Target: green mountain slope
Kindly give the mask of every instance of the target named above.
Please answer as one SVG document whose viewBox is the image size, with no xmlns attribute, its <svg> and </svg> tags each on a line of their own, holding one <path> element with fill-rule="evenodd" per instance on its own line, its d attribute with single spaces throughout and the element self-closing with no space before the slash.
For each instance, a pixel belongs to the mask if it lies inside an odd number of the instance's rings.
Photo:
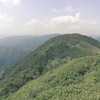
<svg viewBox="0 0 100 100">
<path fill-rule="evenodd" d="M 12 93 L 13 93 L 18 90 L 18 89 L 29 81 L 35 79 L 41 75 L 54 68 L 56 68 L 62 65 L 63 64 L 68 62 L 69 60 L 81 57 L 88 56 L 99 55 L 100 51 L 100 43 L 97 41 L 89 37 L 77 34 L 68 34 L 64 35 L 58 36 L 52 39 L 33 52 L 31 53 L 26 57 L 19 62 L 18 62 L 13 66 L 11 66 L 5 70 L 2 76 L 2 80 L 0 80 L 0 97 L 7 96 Z"/>
<path fill-rule="evenodd" d="M 18 61 L 24 57 L 32 51 L 34 50 L 47 41 L 53 37 L 57 36 L 59 34 L 50 34 L 52 35 L 37 36 L 20 36 L 8 37 L 1 39 L 0 40 L 0 68 L 3 67 L 1 68 L 5 68 L 5 66 L 7 66 L 11 64 L 13 64 Z"/>
<path fill-rule="evenodd" d="M 44 75 L 35 80 L 28 83 L 17 91 L 17 92 L 8 97 L 8 99 L 6 100 L 100 100 L 100 56 L 95 56 L 97 57 L 90 57 L 80 58 L 70 61 L 66 64 L 65 64 L 60 67 L 55 69 L 48 72 Z"/>
</svg>

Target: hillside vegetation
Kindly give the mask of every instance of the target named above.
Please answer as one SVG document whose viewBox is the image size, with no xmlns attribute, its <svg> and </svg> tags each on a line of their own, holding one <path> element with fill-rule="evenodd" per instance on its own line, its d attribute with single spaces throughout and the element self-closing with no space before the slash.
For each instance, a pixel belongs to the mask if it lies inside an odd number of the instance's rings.
<svg viewBox="0 0 100 100">
<path fill-rule="evenodd" d="M 100 100 L 100 56 L 95 56 L 97 57 L 88 57 L 77 59 L 70 61 L 66 64 L 65 64 L 60 67 L 50 71 L 44 75 L 35 80 L 28 83 L 17 91 L 17 92 L 8 97 L 8 99 L 6 100 Z"/>
<path fill-rule="evenodd" d="M 12 64 L 13 64 L 21 59 L 27 55 L 32 51 L 33 51 L 41 45 L 53 37 L 57 36 L 57 34 L 50 34 L 52 35 L 37 36 L 20 36 L 6 37 L 2 39 L 0 39 L 0 69 L 3 68 L 4 68 L 9 65 Z"/>
<path fill-rule="evenodd" d="M 78 34 L 67 34 L 65 35 L 58 36 L 54 38 L 53 38 L 37 49 L 31 53 L 26 57 L 12 66 L 10 66 L 7 68 L 5 70 L 2 76 L 2 80 L 0 80 L 0 95 L 1 99 L 6 97 L 15 92 L 28 82 L 37 78 L 41 75 L 45 74 L 46 72 L 55 68 L 61 67 L 64 63 L 65 64 L 73 59 L 74 59 L 87 56 L 95 56 L 99 55 L 100 51 L 100 43 L 97 41 L 89 37 Z M 74 82 L 72 79 L 72 83 Z M 69 76 L 71 77 L 70 74 Z M 79 76 L 78 78 L 80 78 Z M 74 64 L 73 65 L 74 67 Z M 59 74 L 60 76 L 60 73 Z"/>
</svg>

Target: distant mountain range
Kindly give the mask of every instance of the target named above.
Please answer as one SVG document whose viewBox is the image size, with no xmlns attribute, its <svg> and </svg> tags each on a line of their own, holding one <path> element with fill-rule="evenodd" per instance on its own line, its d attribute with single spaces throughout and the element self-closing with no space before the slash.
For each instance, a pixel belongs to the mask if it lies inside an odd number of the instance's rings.
<svg viewBox="0 0 100 100">
<path fill-rule="evenodd" d="M 100 59 L 100 42 L 94 39 L 93 38 L 78 34 L 67 34 L 63 35 L 57 36 L 51 39 L 41 46 L 33 51 L 31 53 L 21 60 L 13 65 L 6 68 L 2 73 L 0 83 L 0 94 L 1 100 L 34 100 L 32 99 L 39 100 L 66 100 L 67 97 L 68 99 L 69 100 L 82 99 L 87 98 L 87 100 L 99 100 L 99 92 L 100 83 L 100 79 L 99 81 L 100 73 L 99 75 L 100 69 L 100 65 L 99 67 Z M 91 89 L 92 90 L 94 91 L 92 93 Z"/>
<path fill-rule="evenodd" d="M 97 41 L 100 41 L 100 37 L 99 37 L 95 39 L 99 40 Z"/>
<path fill-rule="evenodd" d="M 9 66 L 7 65 L 13 64 L 24 57 L 32 51 L 33 51 L 41 45 L 53 37 L 57 36 L 59 34 L 50 34 L 52 35 L 37 36 L 18 36 L 8 37 L 1 39 L 0 40 L 0 67 Z"/>
</svg>

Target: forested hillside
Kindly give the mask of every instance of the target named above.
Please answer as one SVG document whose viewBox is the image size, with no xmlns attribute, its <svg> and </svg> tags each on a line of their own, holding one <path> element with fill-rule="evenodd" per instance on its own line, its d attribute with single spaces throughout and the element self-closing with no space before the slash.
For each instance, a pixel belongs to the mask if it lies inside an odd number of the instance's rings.
<svg viewBox="0 0 100 100">
<path fill-rule="evenodd" d="M 0 40 L 0 68 L 4 68 L 4 67 L 9 65 L 12 64 L 13 64 L 18 61 L 24 57 L 32 51 L 33 51 L 41 45 L 53 37 L 57 36 L 59 34 L 50 34 L 52 35 L 37 36 L 18 36 L 8 37 L 1 39 Z"/>
<path fill-rule="evenodd" d="M 8 96 L 17 91 L 28 82 L 32 80 L 36 79 L 40 76 L 44 74 L 48 71 L 53 69 L 56 68 L 63 66 L 63 64 L 66 64 L 73 59 L 76 59 L 81 57 L 92 56 L 97 56 L 97 58 L 99 58 L 98 56 L 100 53 L 100 44 L 99 42 L 95 40 L 90 37 L 85 36 L 78 34 L 64 34 L 66 35 L 61 35 L 54 38 L 53 38 L 40 47 L 34 51 L 32 52 L 27 56 L 23 59 L 12 66 L 10 66 L 7 68 L 5 70 L 0 81 L 0 97 L 5 99 Z M 79 77 L 75 74 L 76 76 L 71 75 L 71 72 L 69 75 L 69 77 L 70 77 L 79 78 L 79 81 L 81 81 L 81 74 Z M 74 83 L 74 79 L 69 79 L 66 84 L 70 85 L 68 84 Z M 84 75 L 84 70 L 88 70 L 90 69 L 86 69 L 82 68 L 83 72 L 82 72 Z M 81 65 L 79 60 L 77 64 L 75 65 Z M 92 63 L 90 63 L 89 62 L 90 66 L 92 66 Z M 87 60 L 86 64 L 88 64 L 88 60 Z M 73 70 L 74 65 L 74 63 L 72 68 Z M 84 67 L 82 66 L 84 65 L 80 66 L 78 67 Z M 68 72 L 70 72 L 70 71 L 68 68 Z M 99 64 L 99 60 L 97 63 Z M 76 78 L 75 81 L 76 82 L 77 82 Z M 63 70 L 65 69 L 60 69 Z M 77 74 L 79 74 L 78 72 Z M 61 84 L 63 84 L 62 82 Z M 29 100 L 31 100 L 30 98 Z M 85 65 L 85 62 L 84 63 Z M 76 69 L 77 71 L 77 68 Z M 59 74 L 60 76 L 60 73 Z M 56 87 L 56 84 L 55 85 Z"/>
<path fill-rule="evenodd" d="M 60 67 L 50 71 L 44 75 L 35 80 L 28 83 L 17 91 L 17 92 L 10 96 L 9 96 L 7 100 L 43 100 L 100 100 L 100 56 L 96 56 L 94 57 L 86 57 L 73 60 L 68 62 L 68 63 L 61 66 Z"/>
</svg>

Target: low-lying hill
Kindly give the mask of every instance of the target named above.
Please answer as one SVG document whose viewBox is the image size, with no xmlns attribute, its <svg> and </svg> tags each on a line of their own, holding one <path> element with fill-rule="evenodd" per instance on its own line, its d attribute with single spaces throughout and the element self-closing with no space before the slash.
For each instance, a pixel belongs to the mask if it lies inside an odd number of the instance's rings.
<svg viewBox="0 0 100 100">
<path fill-rule="evenodd" d="M 17 91 L 17 92 L 8 97 L 8 99 L 6 100 L 100 100 L 100 56 L 95 56 L 97 57 L 88 57 L 76 59 L 71 61 L 66 64 L 65 64 L 60 67 L 55 69 L 48 72 L 44 75 L 35 80 L 28 83 Z"/>
<path fill-rule="evenodd" d="M 0 98 L 5 97 L 11 94 L 12 93 L 16 92 L 20 87 L 24 85 L 29 81 L 35 79 L 41 75 L 54 68 L 56 68 L 62 65 L 63 64 L 68 62 L 69 60 L 81 57 L 88 56 L 99 55 L 100 51 L 100 43 L 97 41 L 89 37 L 77 34 L 68 34 L 64 35 L 58 36 L 52 39 L 43 45 L 42 46 L 31 53 L 26 57 L 20 61 L 15 64 L 16 65 L 11 66 L 5 70 L 2 76 L 2 80 L 0 80 L 0 86 L 1 84 L 0 91 Z"/>
</svg>

